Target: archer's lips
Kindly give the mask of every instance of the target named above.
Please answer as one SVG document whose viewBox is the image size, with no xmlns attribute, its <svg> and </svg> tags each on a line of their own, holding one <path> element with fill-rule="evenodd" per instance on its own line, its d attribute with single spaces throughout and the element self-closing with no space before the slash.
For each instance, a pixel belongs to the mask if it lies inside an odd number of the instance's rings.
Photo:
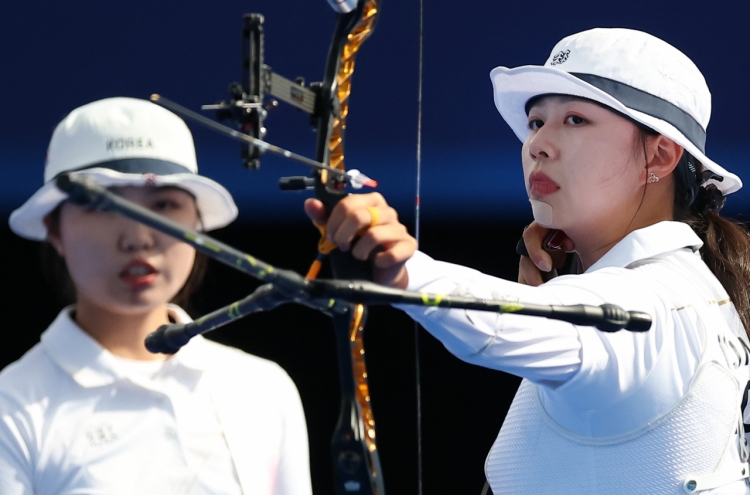
<svg viewBox="0 0 750 495">
<path fill-rule="evenodd" d="M 542 172 L 533 172 L 529 177 L 530 195 L 537 198 L 552 194 L 559 190 L 560 186 L 545 174 Z"/>
<path fill-rule="evenodd" d="M 144 260 L 139 259 L 135 259 L 125 265 L 119 274 L 119 278 L 135 289 L 140 289 L 153 286 L 159 273 L 153 266 Z"/>
</svg>

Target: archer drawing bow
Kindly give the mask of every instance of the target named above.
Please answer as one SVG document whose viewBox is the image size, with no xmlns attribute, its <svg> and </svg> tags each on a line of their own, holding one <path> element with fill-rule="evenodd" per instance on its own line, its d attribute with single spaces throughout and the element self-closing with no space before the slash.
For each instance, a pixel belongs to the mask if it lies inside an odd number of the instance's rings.
<svg viewBox="0 0 750 495">
<path fill-rule="evenodd" d="M 412 304 L 506 312 L 554 318 L 582 325 L 592 325 L 606 331 L 627 328 L 634 331 L 645 331 L 651 326 L 649 316 L 608 305 L 597 307 L 545 307 L 509 301 L 492 301 L 431 294 L 418 294 L 383 288 L 370 283 L 370 266 L 334 248 L 329 253 L 334 279 L 316 281 L 312 275 L 304 278 L 292 272 L 278 269 L 199 233 L 179 229 L 133 208 L 121 200 L 89 186 L 68 183 L 61 177 L 58 181 L 61 187 L 78 188 L 82 202 L 87 194 L 106 209 L 112 209 L 180 239 L 209 255 L 267 283 L 250 296 L 180 328 L 169 325 L 150 335 L 147 347 L 157 352 L 174 352 L 192 336 L 212 329 L 252 312 L 270 309 L 286 302 L 296 302 L 324 312 L 332 318 L 337 339 L 341 393 L 341 413 L 332 442 L 335 494 L 381 495 L 385 493 L 378 452 L 364 357 L 363 336 L 367 304 Z M 204 107 L 216 111 L 218 119 L 229 119 L 239 126 L 239 130 L 231 129 L 156 96 L 151 100 L 242 142 L 243 163 L 250 168 L 258 168 L 263 152 L 273 152 L 313 167 L 312 177 L 282 179 L 283 188 L 312 189 L 329 211 L 348 194 L 345 186 L 372 185 L 368 178 L 344 169 L 344 142 L 355 56 L 374 28 L 380 8 L 380 0 L 329 0 L 339 13 L 322 82 L 306 87 L 301 79 L 292 81 L 276 74 L 263 63 L 263 17 L 258 14 L 245 15 L 243 31 L 243 82 L 231 85 L 232 100 Z M 269 110 L 278 104 L 274 98 L 289 103 L 308 113 L 318 133 L 316 159 L 312 160 L 274 146 L 265 141 L 265 120 Z"/>
<path fill-rule="evenodd" d="M 332 317 L 338 334 L 351 329 L 346 345 L 339 345 L 340 359 L 347 357 L 353 364 L 354 376 L 341 372 L 343 383 L 362 385 L 356 378 L 365 378 L 364 369 L 354 368 L 365 351 L 356 343 L 357 335 L 361 337 L 364 304 L 404 304 L 471 309 L 552 318 L 580 325 L 594 326 L 604 331 L 617 331 L 623 328 L 633 331 L 648 331 L 652 320 L 647 314 L 626 311 L 616 306 L 606 304 L 598 307 L 581 305 L 569 306 L 546 306 L 522 303 L 517 301 L 483 300 L 439 294 L 417 293 L 388 288 L 362 280 L 309 280 L 292 271 L 276 268 L 254 257 L 177 223 L 119 196 L 96 183 L 85 175 L 63 174 L 56 178 L 57 185 L 73 203 L 104 211 L 114 211 L 184 242 L 225 264 L 266 283 L 249 296 L 188 324 L 164 325 L 146 339 L 146 346 L 151 352 L 174 353 L 195 335 L 209 331 L 253 312 L 272 309 L 281 304 L 293 302 L 308 306 Z M 364 461 L 377 462 L 376 450 L 369 450 L 374 444 L 374 424 L 353 413 L 363 411 L 354 400 L 367 399 L 367 389 L 356 391 L 342 388 L 343 410 L 349 414 L 340 420 L 333 443 L 336 480 L 344 480 L 337 488 L 337 493 L 354 493 L 373 494 L 382 493 L 382 476 L 376 477 L 379 472 L 362 471 Z M 371 452 L 368 457 L 359 452 Z M 373 435 L 365 437 L 372 430 Z"/>
</svg>

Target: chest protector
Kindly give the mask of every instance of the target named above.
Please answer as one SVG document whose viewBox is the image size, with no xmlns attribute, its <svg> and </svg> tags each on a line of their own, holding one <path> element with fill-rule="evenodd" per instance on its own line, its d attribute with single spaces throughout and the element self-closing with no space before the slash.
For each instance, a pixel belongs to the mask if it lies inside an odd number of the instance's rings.
<svg viewBox="0 0 750 495">
<path fill-rule="evenodd" d="M 673 494 L 698 493 L 748 478 L 747 447 L 742 409 L 745 408 L 750 367 L 746 339 L 732 335 L 728 325 L 719 323 L 718 328 L 706 328 L 706 342 L 700 362 L 686 394 L 666 413 L 635 431 L 614 437 L 587 437 L 572 432 L 557 424 L 542 407 L 537 384 L 523 380 L 500 432 L 487 458 L 486 474 L 494 494 L 623 494 Z M 726 322 L 727 312 L 734 312 L 731 303 L 720 309 L 715 302 L 697 311 L 708 310 L 711 314 L 701 321 Z M 735 312 L 730 319 L 738 320 Z"/>
</svg>

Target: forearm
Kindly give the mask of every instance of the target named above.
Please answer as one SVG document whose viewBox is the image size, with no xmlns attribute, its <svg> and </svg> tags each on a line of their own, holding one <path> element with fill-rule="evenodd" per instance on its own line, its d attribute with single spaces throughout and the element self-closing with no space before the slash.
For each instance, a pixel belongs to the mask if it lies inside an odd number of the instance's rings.
<svg viewBox="0 0 750 495">
<path fill-rule="evenodd" d="M 577 371 L 580 363 L 580 345 L 577 328 L 573 325 L 548 319 L 486 312 L 411 306 L 399 306 L 443 343 L 449 351 L 461 359 L 471 363 L 516 374 L 536 382 L 552 384 L 564 382 Z M 507 299 L 544 304 L 561 304 L 552 293 L 489 276 L 468 268 L 432 260 L 422 253 L 418 253 L 406 264 L 409 275 L 409 289 L 433 293 L 465 295 L 480 298 Z"/>
</svg>

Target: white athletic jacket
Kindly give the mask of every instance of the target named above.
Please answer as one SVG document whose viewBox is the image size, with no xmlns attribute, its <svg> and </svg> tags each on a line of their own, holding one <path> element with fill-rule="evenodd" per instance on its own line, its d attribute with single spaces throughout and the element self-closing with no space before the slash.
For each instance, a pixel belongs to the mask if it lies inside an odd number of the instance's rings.
<svg viewBox="0 0 750 495">
<path fill-rule="evenodd" d="M 42 335 L 41 342 L 0 373 L 0 495 L 310 495 L 309 457 L 305 418 L 295 385 L 284 371 L 274 363 L 196 336 L 174 356 L 160 363 L 125 362 L 109 353 L 74 323 L 67 307 Z M 191 319 L 177 306 L 170 306 L 171 316 L 180 323 Z"/>
<path fill-rule="evenodd" d="M 491 277 L 468 268 L 436 261 L 419 252 L 407 263 L 409 290 L 517 300 L 542 304 L 616 304 L 627 310 L 645 311 L 653 317 L 652 329 L 643 333 L 605 333 L 595 329 L 536 317 L 419 307 L 400 307 L 442 342 L 456 356 L 468 362 L 525 377 L 486 463 L 486 473 L 494 494 L 672 494 L 701 492 L 713 495 L 749 494 L 747 455 L 741 408 L 750 374 L 747 336 L 727 293 L 700 258 L 701 241 L 686 223 L 662 222 L 629 234 L 582 275 L 562 276 L 535 288 Z"/>
</svg>

